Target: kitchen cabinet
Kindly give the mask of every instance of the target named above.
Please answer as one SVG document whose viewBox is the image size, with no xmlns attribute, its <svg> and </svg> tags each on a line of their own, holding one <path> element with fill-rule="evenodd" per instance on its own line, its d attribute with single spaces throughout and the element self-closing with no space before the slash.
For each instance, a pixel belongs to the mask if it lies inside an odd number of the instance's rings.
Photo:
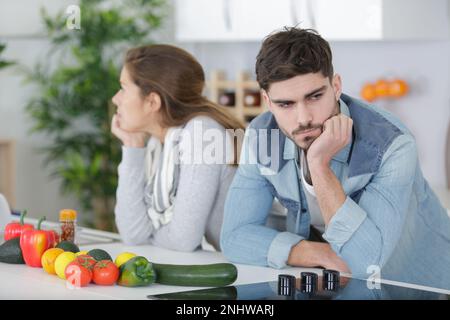
<svg viewBox="0 0 450 320">
<path fill-rule="evenodd" d="M 444 39 L 448 37 L 448 0 L 440 0 L 427 1 L 421 0 L 313 0 L 312 9 L 315 21 L 315 26 L 322 36 L 330 40 L 401 40 L 414 39 L 418 40 L 431 39 Z"/>
<path fill-rule="evenodd" d="M 325 39 L 342 40 L 370 40 L 379 39 L 382 35 L 383 28 L 382 27 L 383 22 L 382 9 L 383 5 L 382 0 L 341 0 L 337 1 L 321 0 L 314 0 L 311 6 L 311 10 L 313 17 L 314 27 Z"/>
<path fill-rule="evenodd" d="M 259 42 L 267 35 L 286 26 L 293 26 L 297 25 L 303 28 L 311 28 L 315 29 L 328 40 L 391 40 L 414 39 L 444 39 L 448 37 L 448 0 L 433 0 L 431 5 L 430 1 L 420 0 L 175 0 L 176 40 L 183 42 L 242 41 L 255 41 Z"/>
<path fill-rule="evenodd" d="M 236 38 L 236 29 L 232 28 L 230 0 L 175 0 L 176 39 L 180 41 L 213 41 L 217 40 L 221 41 L 228 40 L 232 40 Z"/>
<path fill-rule="evenodd" d="M 215 41 L 249 41 L 260 40 L 269 33 L 286 25 L 292 25 L 293 2 L 289 0 L 189 0 L 175 0 L 176 37 L 177 41 L 198 41 L 202 42 Z"/>
<path fill-rule="evenodd" d="M 241 41 L 253 41 L 255 40 L 259 41 L 272 32 L 281 28 L 287 25 L 292 25 L 294 16 L 292 15 L 294 2 L 290 0 L 236 0 L 230 1 L 231 5 L 231 18 L 234 30 L 236 35 L 235 39 Z"/>
</svg>

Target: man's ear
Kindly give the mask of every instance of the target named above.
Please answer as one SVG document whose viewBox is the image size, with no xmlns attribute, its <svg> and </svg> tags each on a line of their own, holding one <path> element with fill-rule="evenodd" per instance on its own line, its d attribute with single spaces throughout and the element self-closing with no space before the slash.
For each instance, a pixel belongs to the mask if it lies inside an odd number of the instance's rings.
<svg viewBox="0 0 450 320">
<path fill-rule="evenodd" d="M 267 90 L 261 89 L 262 96 L 265 103 L 269 110 L 272 112 L 272 105 L 271 105 L 269 96 L 267 92 L 265 91 Z"/>
<path fill-rule="evenodd" d="M 154 92 L 151 92 L 145 99 L 144 104 L 145 110 L 152 113 L 158 112 L 161 107 L 161 99 L 160 95 Z"/>
<path fill-rule="evenodd" d="M 335 74 L 333 77 L 332 84 L 336 100 L 337 101 L 339 101 L 342 93 L 342 82 L 341 78 L 339 74 Z"/>
</svg>

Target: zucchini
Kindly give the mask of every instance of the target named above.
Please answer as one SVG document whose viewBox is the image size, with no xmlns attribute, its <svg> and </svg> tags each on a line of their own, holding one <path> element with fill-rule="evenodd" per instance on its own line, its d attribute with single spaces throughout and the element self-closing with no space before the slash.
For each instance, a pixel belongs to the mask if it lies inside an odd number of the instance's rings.
<svg viewBox="0 0 450 320">
<path fill-rule="evenodd" d="M 206 287 L 210 286 L 215 287 L 226 286 L 232 284 L 237 278 L 237 269 L 235 265 L 228 263 L 221 263 L 205 265 L 181 265 L 161 264 L 153 263 L 153 267 L 156 273 L 156 282 L 161 284 L 183 286 L 202 286 Z"/>
<path fill-rule="evenodd" d="M 154 298 L 164 300 L 237 300 L 237 291 L 236 287 L 232 286 L 226 287 L 220 287 L 208 289 L 204 289 L 188 291 L 160 294 L 152 296 L 147 296 L 150 298 Z"/>
<path fill-rule="evenodd" d="M 0 246 L 0 262 L 11 264 L 25 264 L 20 246 L 20 237 L 16 237 L 5 242 Z"/>
</svg>

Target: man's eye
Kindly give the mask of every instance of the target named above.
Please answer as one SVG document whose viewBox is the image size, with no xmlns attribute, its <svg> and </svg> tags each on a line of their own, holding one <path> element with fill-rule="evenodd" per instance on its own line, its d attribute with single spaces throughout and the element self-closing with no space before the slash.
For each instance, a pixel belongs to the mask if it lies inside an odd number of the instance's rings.
<svg viewBox="0 0 450 320">
<path fill-rule="evenodd" d="M 288 108 L 293 105 L 292 104 L 292 103 L 278 103 L 277 105 L 281 108 Z"/>
<path fill-rule="evenodd" d="M 309 99 L 313 100 L 317 100 L 321 98 L 323 94 L 321 93 L 317 93 L 319 94 L 316 94 L 310 97 L 312 98 Z"/>
</svg>

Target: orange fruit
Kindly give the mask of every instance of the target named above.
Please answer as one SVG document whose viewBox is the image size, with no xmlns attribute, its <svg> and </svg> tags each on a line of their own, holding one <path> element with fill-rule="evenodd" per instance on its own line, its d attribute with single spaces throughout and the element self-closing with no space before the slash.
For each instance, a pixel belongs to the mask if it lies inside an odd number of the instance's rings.
<svg viewBox="0 0 450 320">
<path fill-rule="evenodd" d="M 405 80 L 397 79 L 395 80 L 390 82 L 389 85 L 389 96 L 398 98 L 404 96 L 409 91 L 409 87 Z"/>
<path fill-rule="evenodd" d="M 360 94 L 363 99 L 369 102 L 375 101 L 377 97 L 375 89 L 375 86 L 369 83 L 368 83 L 363 86 L 363 87 Z"/>
<path fill-rule="evenodd" d="M 377 97 L 387 97 L 389 94 L 389 84 L 386 80 L 382 79 L 379 79 L 375 84 L 375 92 Z"/>
<path fill-rule="evenodd" d="M 54 265 L 56 260 L 58 256 L 64 252 L 64 250 L 59 248 L 51 248 L 47 250 L 46 250 L 42 256 L 41 259 L 41 263 L 44 270 L 49 274 L 56 275 L 55 267 Z"/>
</svg>

